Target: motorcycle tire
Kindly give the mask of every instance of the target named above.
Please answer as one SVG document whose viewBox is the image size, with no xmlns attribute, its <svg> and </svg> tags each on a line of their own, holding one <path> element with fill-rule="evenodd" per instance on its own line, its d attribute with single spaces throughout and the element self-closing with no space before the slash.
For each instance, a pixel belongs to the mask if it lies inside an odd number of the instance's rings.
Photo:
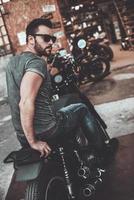
<svg viewBox="0 0 134 200">
<path fill-rule="evenodd" d="M 97 53 L 98 55 L 103 57 L 109 60 L 109 61 L 113 61 L 112 60 L 114 56 L 113 49 L 112 51 L 111 47 L 102 45 L 99 45 L 99 48 Z"/>
<path fill-rule="evenodd" d="M 53 165 L 48 165 L 47 168 L 43 169 L 41 173 L 37 179 L 28 182 L 28 184 L 26 190 L 25 196 L 25 200 L 68 200 L 68 199 L 65 182 L 63 175 L 61 173 L 62 170 L 54 164 L 55 165 L 51 164 Z"/>
<path fill-rule="evenodd" d="M 110 74 L 110 62 L 106 59 L 102 57 L 97 57 L 93 59 L 92 62 L 91 64 L 90 62 L 90 72 L 88 76 L 88 79 L 93 82 L 95 82 L 101 80 L 106 76 L 109 74 Z"/>
</svg>

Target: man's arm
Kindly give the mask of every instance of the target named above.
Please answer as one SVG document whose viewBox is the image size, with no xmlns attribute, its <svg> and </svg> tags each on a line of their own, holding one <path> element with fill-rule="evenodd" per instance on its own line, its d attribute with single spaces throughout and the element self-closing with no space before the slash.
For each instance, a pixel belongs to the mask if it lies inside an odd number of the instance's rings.
<svg viewBox="0 0 134 200">
<path fill-rule="evenodd" d="M 26 72 L 22 80 L 20 88 L 20 97 L 21 97 L 19 105 L 20 111 L 21 122 L 24 133 L 28 141 L 30 146 L 34 149 L 39 151 L 41 154 L 42 157 L 45 153 L 46 157 L 50 152 L 51 150 L 47 143 L 42 141 L 37 141 L 35 137 L 35 133 L 33 125 L 34 116 L 35 106 L 35 100 L 38 93 L 40 87 L 42 83 L 43 79 L 41 76 L 36 73 L 32 72 L 28 71 L 30 72 Z"/>
</svg>

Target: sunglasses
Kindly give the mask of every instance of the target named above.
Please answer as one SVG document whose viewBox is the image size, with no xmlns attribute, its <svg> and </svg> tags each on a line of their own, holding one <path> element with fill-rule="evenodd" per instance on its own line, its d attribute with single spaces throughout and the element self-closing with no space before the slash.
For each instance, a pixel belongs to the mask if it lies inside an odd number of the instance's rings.
<svg viewBox="0 0 134 200">
<path fill-rule="evenodd" d="M 34 34 L 34 36 L 41 36 L 43 38 L 44 42 L 48 42 L 46 43 L 50 42 L 51 39 L 53 43 L 55 43 L 56 39 L 56 38 L 57 37 L 46 34 Z"/>
</svg>

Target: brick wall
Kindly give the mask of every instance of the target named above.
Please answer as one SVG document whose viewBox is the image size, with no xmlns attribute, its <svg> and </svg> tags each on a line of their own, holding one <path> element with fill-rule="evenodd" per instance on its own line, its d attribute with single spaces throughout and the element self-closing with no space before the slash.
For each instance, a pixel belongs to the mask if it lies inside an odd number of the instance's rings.
<svg viewBox="0 0 134 200">
<path fill-rule="evenodd" d="M 61 23 L 61 27 L 56 29 L 54 29 L 54 32 L 58 34 L 58 38 L 57 42 L 59 47 L 59 45 L 62 47 L 67 48 L 67 43 L 66 38 L 64 33 L 64 29 L 62 23 L 61 17 L 59 11 L 58 5 L 56 0 L 13 0 L 3 5 L 5 9 L 8 13 L 8 14 L 4 16 L 5 21 L 9 35 L 10 39 L 12 43 L 13 48 L 15 52 L 19 52 L 25 47 L 21 45 L 20 46 L 19 40 L 17 36 L 17 33 L 24 32 L 27 25 L 27 23 L 33 19 L 41 16 L 44 15 L 49 14 L 45 11 L 43 11 L 43 8 L 47 5 L 55 5 L 56 10 L 53 12 L 52 13 L 52 21 Z"/>
</svg>

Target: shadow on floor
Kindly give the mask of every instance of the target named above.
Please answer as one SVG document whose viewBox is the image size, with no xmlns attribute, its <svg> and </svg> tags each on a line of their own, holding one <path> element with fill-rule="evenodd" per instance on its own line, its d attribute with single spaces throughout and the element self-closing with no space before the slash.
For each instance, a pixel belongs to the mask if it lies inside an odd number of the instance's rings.
<svg viewBox="0 0 134 200">
<path fill-rule="evenodd" d="M 115 160 L 111 166 L 110 166 L 108 175 L 105 178 L 104 184 L 103 185 L 96 195 L 95 200 L 133 200 L 134 198 L 134 147 L 134 134 L 130 134 L 130 135 L 119 137 L 120 147 L 119 145 L 119 150 L 116 156 Z M 24 195 L 24 191 L 26 187 L 26 183 L 16 183 L 13 176 L 13 178 L 7 194 L 6 199 L 7 200 L 20 200 Z"/>
<path fill-rule="evenodd" d="M 114 162 L 111 166 L 109 170 L 109 172 L 106 178 L 102 188 L 96 196 L 96 200 L 133 200 L 134 198 L 134 178 L 133 180 L 134 174 L 134 134 L 130 134 L 130 135 L 119 137 L 120 147 L 119 145 L 119 150 L 117 154 Z"/>
</svg>

